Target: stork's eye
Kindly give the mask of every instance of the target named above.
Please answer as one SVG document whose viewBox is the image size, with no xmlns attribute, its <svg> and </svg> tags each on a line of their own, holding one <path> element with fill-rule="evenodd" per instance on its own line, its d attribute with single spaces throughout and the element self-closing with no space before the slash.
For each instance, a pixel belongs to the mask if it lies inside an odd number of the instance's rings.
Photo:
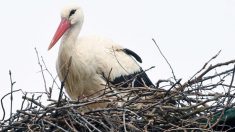
<svg viewBox="0 0 235 132">
<path fill-rule="evenodd" d="M 69 17 L 73 15 L 76 11 L 76 9 L 74 9 L 70 11 Z"/>
</svg>

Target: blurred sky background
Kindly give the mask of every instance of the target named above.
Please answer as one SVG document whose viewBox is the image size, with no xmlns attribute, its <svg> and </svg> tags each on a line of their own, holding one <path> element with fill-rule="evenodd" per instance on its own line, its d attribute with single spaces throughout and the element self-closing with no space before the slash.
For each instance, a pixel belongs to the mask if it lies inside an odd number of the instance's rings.
<svg viewBox="0 0 235 132">
<path fill-rule="evenodd" d="M 16 83 L 13 89 L 21 89 L 24 91 L 44 91 L 44 85 L 34 48 L 36 47 L 39 53 L 43 58 L 48 68 L 55 77 L 56 75 L 55 64 L 59 47 L 59 43 L 49 51 L 47 51 L 48 46 L 53 36 L 60 21 L 60 11 L 64 6 L 72 3 L 80 5 L 83 9 L 85 14 L 85 21 L 80 35 L 100 35 L 109 38 L 125 47 L 130 48 L 141 56 L 143 60 L 142 68 L 146 69 L 156 65 L 155 69 L 148 71 L 150 77 L 154 83 L 159 79 L 166 79 L 172 76 L 171 71 L 151 39 L 155 38 L 162 51 L 172 66 L 177 78 L 188 79 L 198 70 L 213 56 L 220 50 L 222 50 L 221 54 L 213 63 L 230 60 L 235 58 L 235 0 L 138 0 L 120 0 L 116 1 L 112 0 L 52 0 L 48 1 L 44 0 L 39 1 L 25 0 L 16 1 L 10 0 L 6 1 L 0 1 L 0 58 L 1 62 L 0 75 L 1 88 L 0 97 L 10 92 L 10 83 L 8 71 L 11 70 L 13 79 Z M 19 108 L 21 101 L 21 95 L 19 96 L 14 96 L 14 103 L 15 109 Z M 53 80 L 47 77 L 47 82 L 49 87 Z M 4 101 L 5 105 L 9 105 L 9 96 Z M 3 113 L 0 109 L 0 118 Z"/>
</svg>

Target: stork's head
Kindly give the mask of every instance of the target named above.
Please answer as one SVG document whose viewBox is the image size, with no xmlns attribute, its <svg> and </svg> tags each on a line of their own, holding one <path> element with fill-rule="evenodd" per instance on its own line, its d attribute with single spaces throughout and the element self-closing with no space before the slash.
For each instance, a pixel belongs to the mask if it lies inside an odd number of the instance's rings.
<svg viewBox="0 0 235 132">
<path fill-rule="evenodd" d="M 61 21 L 53 38 L 48 48 L 49 51 L 63 35 L 65 32 L 75 25 L 80 24 L 84 23 L 83 22 L 84 17 L 82 9 L 78 6 L 67 6 L 69 7 L 65 7 L 61 12 Z"/>
</svg>

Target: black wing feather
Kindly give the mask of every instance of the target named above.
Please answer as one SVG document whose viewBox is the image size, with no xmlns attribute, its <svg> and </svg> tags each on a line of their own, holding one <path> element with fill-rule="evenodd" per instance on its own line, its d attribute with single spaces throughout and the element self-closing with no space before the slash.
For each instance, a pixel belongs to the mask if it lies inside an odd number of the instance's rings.
<svg viewBox="0 0 235 132">
<path fill-rule="evenodd" d="M 154 86 L 153 84 L 145 72 L 145 71 L 141 70 L 143 69 L 141 67 L 140 69 L 132 74 L 126 75 L 122 75 L 118 77 L 114 78 L 116 79 L 110 81 L 110 83 L 117 86 L 126 87 L 130 86 L 135 87 L 142 87 L 146 85 L 147 86 Z M 125 48 L 123 49 L 121 50 L 126 53 L 126 54 L 131 56 L 135 58 L 138 62 L 142 63 L 142 58 L 133 51 L 129 49 Z"/>
<path fill-rule="evenodd" d="M 145 72 L 145 70 L 144 72 L 141 68 L 140 71 L 134 73 L 129 75 L 126 75 L 122 76 L 124 75 L 115 78 L 114 80 L 110 81 L 113 85 L 124 87 L 132 86 L 133 87 L 142 87 L 146 85 L 147 86 L 154 86 L 153 84 Z"/>
<path fill-rule="evenodd" d="M 125 48 L 122 50 L 128 55 L 130 55 L 134 57 L 138 62 L 142 63 L 142 60 L 140 56 L 133 51 L 129 49 Z"/>
</svg>

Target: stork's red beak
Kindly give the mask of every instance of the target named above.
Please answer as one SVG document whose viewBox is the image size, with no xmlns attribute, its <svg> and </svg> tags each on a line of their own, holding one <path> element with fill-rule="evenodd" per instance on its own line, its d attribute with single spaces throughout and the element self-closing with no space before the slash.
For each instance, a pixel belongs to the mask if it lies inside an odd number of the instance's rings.
<svg viewBox="0 0 235 132">
<path fill-rule="evenodd" d="M 56 32 L 55 33 L 53 38 L 48 48 L 49 51 L 56 43 L 67 30 L 71 26 L 69 21 L 67 19 L 63 18 L 62 18 L 60 23 L 58 27 Z"/>
</svg>

